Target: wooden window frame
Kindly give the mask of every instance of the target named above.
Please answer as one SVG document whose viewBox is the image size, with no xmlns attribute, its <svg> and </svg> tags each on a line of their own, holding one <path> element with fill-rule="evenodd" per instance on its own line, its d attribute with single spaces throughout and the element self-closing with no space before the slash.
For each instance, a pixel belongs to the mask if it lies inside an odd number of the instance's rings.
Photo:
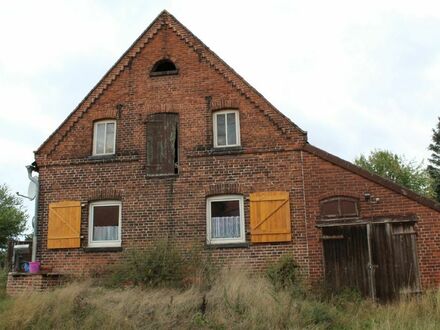
<svg viewBox="0 0 440 330">
<path fill-rule="evenodd" d="M 116 151 L 116 145 L 117 125 L 116 120 L 102 120 L 94 122 L 93 143 L 93 153 L 92 151 L 93 156 L 99 156 L 114 155 Z M 97 150 L 97 128 L 99 124 L 105 124 L 105 133 L 104 138 L 105 136 L 104 147 L 104 153 L 97 153 L 96 148 Z M 107 125 L 113 123 L 114 125 L 114 136 L 112 149 L 113 149 L 111 153 L 107 153 L 105 152 L 106 140 L 107 136 L 106 138 Z"/>
<path fill-rule="evenodd" d="M 213 123 L 214 143 L 214 147 L 217 148 L 221 148 L 236 147 L 241 146 L 240 135 L 240 126 L 239 111 L 237 110 L 227 109 L 229 110 L 223 110 L 214 112 L 213 115 Z M 232 112 L 235 116 L 236 126 L 236 144 L 228 144 L 227 118 L 227 114 L 228 114 Z M 224 145 L 218 145 L 217 128 L 217 116 L 220 115 L 225 115 L 225 126 L 226 140 L 226 144 Z"/>
<path fill-rule="evenodd" d="M 320 201 L 320 219 L 323 220 L 352 219 L 356 219 L 360 217 L 360 208 L 359 201 L 357 198 L 345 196 L 334 196 Z M 325 203 L 331 202 L 333 201 L 337 201 L 338 203 L 338 207 L 339 215 L 333 216 L 326 216 L 322 214 L 322 208 Z M 354 203 L 356 211 L 356 214 L 344 215 L 342 213 L 341 205 L 342 201 L 349 201 Z"/>
<path fill-rule="evenodd" d="M 242 195 L 219 195 L 217 196 L 208 197 L 206 201 L 207 237 L 207 245 L 226 244 L 246 243 L 245 228 L 244 203 L 244 199 Z M 220 202 L 222 201 L 239 201 L 240 221 L 240 237 L 236 238 L 212 238 L 212 233 L 211 206 L 211 202 Z"/>
<path fill-rule="evenodd" d="M 88 243 L 88 247 L 98 248 L 103 247 L 121 247 L 121 230 L 122 218 L 121 220 L 122 212 L 122 202 L 115 200 L 110 200 L 108 201 L 101 201 L 93 202 L 89 204 L 89 218 Z M 119 206 L 118 233 L 118 240 L 102 240 L 98 241 L 93 239 L 94 210 L 95 206 Z"/>
</svg>

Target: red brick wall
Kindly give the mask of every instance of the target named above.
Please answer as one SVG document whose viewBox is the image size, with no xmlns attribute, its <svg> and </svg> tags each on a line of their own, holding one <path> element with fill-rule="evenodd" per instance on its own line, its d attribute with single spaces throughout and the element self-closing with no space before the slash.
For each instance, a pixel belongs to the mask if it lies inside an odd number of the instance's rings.
<svg viewBox="0 0 440 330">
<path fill-rule="evenodd" d="M 14 274 L 8 274 L 7 289 L 7 295 L 14 295 L 22 293 L 28 291 L 44 291 L 51 288 L 54 288 L 62 284 L 64 280 L 62 276 L 53 274 Z"/>
<path fill-rule="evenodd" d="M 418 238 L 423 286 L 438 284 L 440 247 L 435 235 L 439 233 L 438 219 L 439 213 L 385 188 L 306 152 L 299 151 L 305 143 L 306 135 L 293 127 L 289 133 L 276 123 L 283 118 L 275 118 L 267 103 L 246 86 L 238 87 L 225 73 L 215 69 L 172 30 L 161 28 L 154 36 L 86 111 L 81 107 L 37 154 L 37 162 L 40 168 L 40 192 L 38 257 L 44 265 L 60 272 L 89 273 L 120 258 L 121 252 L 86 252 L 88 237 L 88 203 L 95 200 L 120 199 L 122 203 L 122 248 L 143 248 L 158 238 L 169 237 L 183 248 L 195 245 L 204 247 L 206 239 L 206 197 L 213 194 L 238 193 L 248 197 L 250 193 L 260 191 L 289 191 L 293 237 L 292 242 L 284 243 L 251 245 L 246 247 L 212 249 L 213 260 L 218 263 L 238 262 L 254 269 L 260 269 L 283 253 L 292 252 L 305 273 L 313 280 L 322 279 L 323 265 L 320 232 L 315 226 L 320 199 L 334 195 L 346 195 L 361 198 L 367 190 L 381 199 L 380 203 L 372 205 L 361 202 L 362 216 L 415 213 L 419 216 Z M 146 146 L 145 121 L 148 115 L 157 112 L 175 112 L 179 114 L 179 153 L 180 175 L 166 178 L 146 177 Z M 67 199 L 83 201 L 81 236 L 81 249 L 51 250 L 46 249 L 48 208 L 49 203 Z M 226 106 L 238 108 L 240 115 L 242 149 L 226 154 L 218 154 L 212 147 L 212 111 Z M 116 156 L 111 159 L 89 159 L 92 152 L 93 120 L 115 118 L 117 122 Z M 180 70 L 176 76 L 149 77 L 149 72 L 154 63 L 165 56 L 171 58 Z M 245 231 L 249 231 L 249 201 L 245 199 Z M 117 104 L 123 104 L 122 111 L 117 111 Z"/>
</svg>

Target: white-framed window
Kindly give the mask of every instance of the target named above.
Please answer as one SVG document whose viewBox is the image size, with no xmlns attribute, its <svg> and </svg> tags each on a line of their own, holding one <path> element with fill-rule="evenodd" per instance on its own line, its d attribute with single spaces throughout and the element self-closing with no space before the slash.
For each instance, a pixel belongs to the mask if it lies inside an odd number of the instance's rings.
<svg viewBox="0 0 440 330">
<path fill-rule="evenodd" d="M 215 196 L 207 198 L 207 244 L 216 244 L 239 243 L 245 242 L 244 213 L 243 200 L 243 196 L 239 195 L 224 195 L 220 196 Z"/>
<path fill-rule="evenodd" d="M 116 120 L 105 120 L 103 121 L 99 121 L 94 123 L 93 148 L 93 155 L 109 155 L 115 153 L 116 129 Z"/>
<path fill-rule="evenodd" d="M 121 201 L 100 201 L 96 202 L 90 203 L 89 208 L 89 235 L 88 243 L 89 247 L 121 247 Z"/>
<path fill-rule="evenodd" d="M 239 112 L 236 110 L 224 110 L 213 113 L 213 118 L 214 142 L 214 147 L 225 147 L 240 146 L 240 131 Z"/>
</svg>

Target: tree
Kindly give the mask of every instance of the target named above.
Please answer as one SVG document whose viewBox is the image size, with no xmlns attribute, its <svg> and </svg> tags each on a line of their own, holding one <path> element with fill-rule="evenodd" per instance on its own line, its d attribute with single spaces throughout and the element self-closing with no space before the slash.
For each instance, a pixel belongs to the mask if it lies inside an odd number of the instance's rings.
<svg viewBox="0 0 440 330">
<path fill-rule="evenodd" d="M 371 172 L 379 175 L 406 187 L 414 191 L 415 192 L 430 198 L 434 198 L 434 193 L 432 187 L 432 179 L 429 174 L 423 163 L 417 163 L 413 161 L 407 161 L 404 156 L 398 155 L 386 150 L 373 150 L 368 157 L 361 155 L 355 159 L 354 163 L 359 166 Z"/>
<path fill-rule="evenodd" d="M 439 122 L 437 124 L 437 128 L 433 130 L 432 142 L 428 148 L 432 152 L 431 157 L 427 160 L 429 160 L 430 165 L 428 165 L 427 169 L 433 181 L 433 188 L 436 200 L 440 202 L 440 117 L 438 117 Z"/>
<path fill-rule="evenodd" d="M 0 266 L 3 262 L 2 258 L 7 247 L 7 243 L 9 239 L 15 238 L 24 232 L 26 225 L 27 215 L 23 208 L 22 200 L 10 192 L 7 186 L 3 184 L 4 185 L 0 185 Z"/>
</svg>

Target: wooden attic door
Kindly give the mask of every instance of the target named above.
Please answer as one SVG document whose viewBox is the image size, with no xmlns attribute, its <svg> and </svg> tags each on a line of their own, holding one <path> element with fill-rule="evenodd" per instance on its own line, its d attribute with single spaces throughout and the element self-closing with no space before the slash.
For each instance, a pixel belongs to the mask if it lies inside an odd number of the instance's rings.
<svg viewBox="0 0 440 330">
<path fill-rule="evenodd" d="M 258 192 L 250 194 L 250 216 L 251 238 L 251 242 L 255 243 L 291 241 L 291 222 L 290 217 L 289 192 Z"/>
<path fill-rule="evenodd" d="M 147 162 L 146 166 L 148 175 L 162 175 L 177 174 L 178 158 L 178 114 L 172 113 L 159 113 L 149 116 L 146 124 L 147 146 Z"/>
<path fill-rule="evenodd" d="M 49 249 L 74 248 L 80 247 L 80 236 L 81 214 L 81 206 L 79 201 L 61 201 L 63 202 L 51 203 L 49 205 L 48 238 L 47 247 Z"/>
</svg>

